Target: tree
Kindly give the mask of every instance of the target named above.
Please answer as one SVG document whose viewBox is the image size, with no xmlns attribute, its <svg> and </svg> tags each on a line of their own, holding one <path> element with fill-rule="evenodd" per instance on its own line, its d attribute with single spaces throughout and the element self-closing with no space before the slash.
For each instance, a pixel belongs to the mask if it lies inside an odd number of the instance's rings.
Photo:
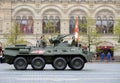
<svg viewBox="0 0 120 83">
<path fill-rule="evenodd" d="M 46 25 L 45 24 L 45 29 L 44 30 L 48 32 L 46 33 L 50 33 L 50 31 L 54 31 L 55 33 L 55 28 L 54 24 L 50 22 L 50 21 L 49 19 Z"/>
<path fill-rule="evenodd" d="M 115 27 L 115 31 L 114 29 L 116 35 L 118 36 L 118 43 L 120 43 L 120 20 L 119 18 Z"/>
<path fill-rule="evenodd" d="M 48 39 L 54 36 L 60 32 L 55 30 L 56 24 L 57 23 L 51 23 L 49 19 L 46 25 L 45 25 L 44 29 L 45 33 L 47 30 L 48 35 L 46 34 L 45 38 Z M 49 42 L 48 44 L 50 44 Z M 50 33 L 50 31 L 51 31 L 51 32 Z M 48 42 L 48 41 L 47 40 L 47 42 Z"/>
<path fill-rule="evenodd" d="M 100 40 L 99 41 L 99 37 L 102 35 L 100 34 L 98 34 L 95 26 L 95 20 L 91 17 L 87 17 L 86 21 L 87 19 L 87 24 L 88 25 L 84 24 L 81 26 L 87 27 L 87 36 L 86 34 L 87 39 L 83 39 L 82 38 L 83 42 L 87 41 L 86 43 L 88 43 L 89 50 L 90 52 L 91 46 L 91 45 L 95 45 L 95 47 Z M 86 41 L 84 41 L 84 40 L 85 40 Z"/>
<path fill-rule="evenodd" d="M 7 34 L 4 35 L 4 37 L 5 37 L 7 41 L 6 40 L 6 45 L 8 45 L 13 44 L 11 45 L 20 44 L 27 44 L 27 40 L 26 42 L 23 38 L 23 33 L 22 32 L 19 24 L 15 22 L 13 26 L 9 32 L 11 33 L 11 35 Z"/>
<path fill-rule="evenodd" d="M 87 22 L 81 22 L 83 23 L 79 23 L 79 26 L 78 24 L 80 31 L 80 33 L 83 34 L 87 31 Z"/>
</svg>

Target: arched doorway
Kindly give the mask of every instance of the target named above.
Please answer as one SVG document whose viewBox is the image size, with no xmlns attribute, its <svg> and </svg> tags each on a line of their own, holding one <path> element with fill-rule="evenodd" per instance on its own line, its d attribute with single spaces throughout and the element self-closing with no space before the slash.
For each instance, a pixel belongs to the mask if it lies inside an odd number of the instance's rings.
<svg viewBox="0 0 120 83">
<path fill-rule="evenodd" d="M 112 43 L 108 42 L 102 42 L 98 44 L 96 48 L 96 59 L 99 60 L 102 53 L 106 54 L 105 55 L 105 59 L 107 59 L 107 53 L 110 52 L 111 54 L 112 60 L 114 60 L 114 45 Z"/>
</svg>

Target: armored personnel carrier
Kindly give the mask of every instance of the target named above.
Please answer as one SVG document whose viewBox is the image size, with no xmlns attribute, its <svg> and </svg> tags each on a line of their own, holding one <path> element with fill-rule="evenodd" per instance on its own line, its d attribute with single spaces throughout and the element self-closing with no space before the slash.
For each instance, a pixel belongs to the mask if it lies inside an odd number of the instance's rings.
<svg viewBox="0 0 120 83">
<path fill-rule="evenodd" d="M 5 62 L 9 64 L 13 64 L 16 70 L 23 70 L 27 69 L 27 66 L 30 65 L 35 70 L 43 70 L 46 64 L 51 64 L 54 68 L 56 70 L 64 70 L 67 66 L 67 65 L 73 70 L 82 70 L 86 62 L 89 62 L 92 58 L 94 54 L 94 53 L 88 51 L 80 46 L 74 46 L 67 42 L 63 42 L 63 40 L 67 35 L 59 35 L 56 37 L 54 37 L 49 40 L 52 45 L 47 45 L 43 47 L 30 46 L 22 45 L 15 45 L 6 47 L 3 52 L 3 57 L 5 58 Z"/>
</svg>

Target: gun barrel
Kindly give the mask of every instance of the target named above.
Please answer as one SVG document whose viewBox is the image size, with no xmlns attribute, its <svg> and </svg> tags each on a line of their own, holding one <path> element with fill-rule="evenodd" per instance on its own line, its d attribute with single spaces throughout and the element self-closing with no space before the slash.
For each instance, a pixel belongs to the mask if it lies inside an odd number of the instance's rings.
<svg viewBox="0 0 120 83">
<path fill-rule="evenodd" d="M 72 35 L 73 34 L 67 34 L 61 37 L 62 38 L 63 38 L 67 36 Z"/>
</svg>

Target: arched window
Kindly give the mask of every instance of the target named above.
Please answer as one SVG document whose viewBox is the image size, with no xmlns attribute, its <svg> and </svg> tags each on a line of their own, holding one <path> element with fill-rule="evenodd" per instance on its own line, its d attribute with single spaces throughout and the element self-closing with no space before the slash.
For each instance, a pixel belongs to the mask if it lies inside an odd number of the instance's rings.
<svg viewBox="0 0 120 83">
<path fill-rule="evenodd" d="M 82 19 L 82 27 L 81 28 L 83 29 L 80 31 L 84 33 L 87 32 L 87 21 L 85 16 L 83 16 Z"/>
<path fill-rule="evenodd" d="M 70 33 L 74 33 L 75 23 L 75 21 L 74 16 L 71 16 L 69 21 L 69 25 L 70 29 L 69 28 L 70 32 Z"/>
<path fill-rule="evenodd" d="M 43 19 L 43 33 L 60 33 L 60 20 L 59 16 L 53 17 L 55 16 L 51 16 L 50 15 L 49 20 L 47 16 L 44 16 Z"/>
<path fill-rule="evenodd" d="M 16 21 L 19 25 L 21 22 L 21 17 L 19 16 L 16 17 Z"/>
<path fill-rule="evenodd" d="M 55 17 L 51 16 L 50 15 L 49 20 L 51 24 L 49 25 L 51 25 L 49 29 L 49 33 L 50 33 L 54 32 L 55 34 L 55 27 L 54 22 L 54 18 Z"/>
<path fill-rule="evenodd" d="M 101 22 L 101 18 L 102 17 L 98 16 L 96 22 L 96 28 L 98 33 L 102 33 L 102 29 L 101 25 L 102 23 Z"/>
<path fill-rule="evenodd" d="M 96 25 L 97 31 L 98 33 L 102 33 L 106 34 L 109 33 L 113 33 L 114 21 L 112 16 L 108 16 L 110 17 L 108 19 L 105 15 L 101 20 L 101 17 L 99 15 L 97 18 Z"/>
<path fill-rule="evenodd" d="M 54 17 L 52 16 L 50 16 L 49 19 L 51 23 L 54 23 Z"/>
<path fill-rule="evenodd" d="M 56 16 L 55 19 L 55 31 L 59 33 L 61 32 L 59 32 L 60 28 L 60 20 L 59 16 Z"/>
<path fill-rule="evenodd" d="M 110 16 L 108 22 L 108 33 L 113 33 L 114 21 L 112 16 Z"/>
<path fill-rule="evenodd" d="M 101 31 L 104 33 L 108 33 L 107 23 L 107 19 L 105 15 L 102 20 L 102 26 L 103 30 Z"/>
<path fill-rule="evenodd" d="M 28 21 L 27 32 L 29 33 L 33 33 L 34 20 L 33 20 L 32 16 L 30 16 L 28 17 Z"/>
<path fill-rule="evenodd" d="M 16 17 L 16 21 L 19 25 L 20 23 L 20 27 L 23 33 L 33 33 L 34 27 L 34 21 L 32 16 L 18 16 Z"/>
<path fill-rule="evenodd" d="M 27 31 L 27 16 L 23 16 L 22 19 L 21 26 L 23 34 L 24 33 L 28 32 Z"/>
<path fill-rule="evenodd" d="M 81 26 L 82 22 L 79 16 L 78 17 L 78 23 L 79 31 L 81 31 Z"/>
<path fill-rule="evenodd" d="M 43 33 L 47 33 L 47 31 L 46 26 L 48 21 L 47 16 L 44 16 L 43 19 Z"/>
</svg>

